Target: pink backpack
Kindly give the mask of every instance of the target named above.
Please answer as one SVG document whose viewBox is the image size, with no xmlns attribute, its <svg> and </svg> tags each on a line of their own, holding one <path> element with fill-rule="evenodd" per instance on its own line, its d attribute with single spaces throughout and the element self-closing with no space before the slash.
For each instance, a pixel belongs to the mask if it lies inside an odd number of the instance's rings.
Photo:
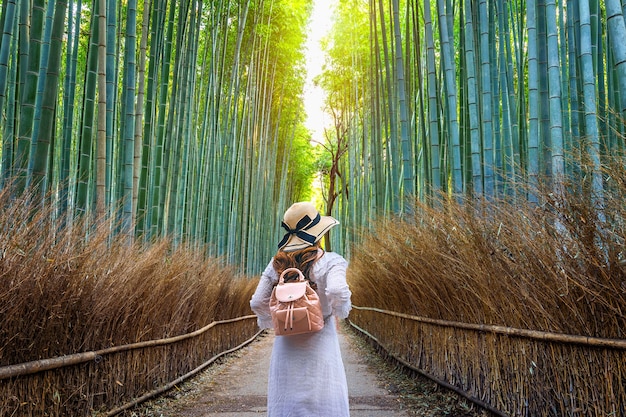
<svg viewBox="0 0 626 417">
<path fill-rule="evenodd" d="M 300 270 L 296 268 L 288 268 L 281 273 L 278 283 L 272 292 L 270 300 L 270 310 L 276 335 L 293 335 L 314 332 L 321 330 L 324 325 L 324 319 L 318 294 L 313 290 Z M 284 283 L 284 275 L 290 271 L 298 273 L 299 277 L 298 281 Z"/>
</svg>

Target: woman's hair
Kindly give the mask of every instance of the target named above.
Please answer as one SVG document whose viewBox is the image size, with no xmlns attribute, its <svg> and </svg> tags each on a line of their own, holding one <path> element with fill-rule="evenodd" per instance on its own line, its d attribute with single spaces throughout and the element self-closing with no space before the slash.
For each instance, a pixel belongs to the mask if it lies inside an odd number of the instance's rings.
<svg viewBox="0 0 626 417">
<path fill-rule="evenodd" d="M 289 268 L 297 268 L 301 270 L 305 278 L 310 282 L 311 286 L 315 289 L 315 283 L 310 280 L 310 272 L 314 263 L 317 259 L 318 255 L 319 244 L 314 245 L 300 250 L 287 252 L 280 249 L 273 258 L 273 266 L 278 276 L 285 270 Z M 298 275 L 295 273 L 287 273 L 285 276 L 285 282 L 297 279 Z"/>
</svg>

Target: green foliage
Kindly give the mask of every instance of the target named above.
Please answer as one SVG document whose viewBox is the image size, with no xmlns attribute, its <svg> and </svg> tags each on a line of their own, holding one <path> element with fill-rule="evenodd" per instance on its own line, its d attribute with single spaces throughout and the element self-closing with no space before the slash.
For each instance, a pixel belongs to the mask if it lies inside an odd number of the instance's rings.
<svg viewBox="0 0 626 417">
<path fill-rule="evenodd" d="M 332 145 L 327 142 L 324 146 L 320 145 L 313 146 L 313 153 L 315 161 L 316 171 L 325 176 L 328 176 L 330 169 L 332 165 L 332 154 L 327 146 L 330 145 L 332 150 Z M 336 144 L 334 147 L 336 148 Z"/>
<path fill-rule="evenodd" d="M 290 153 L 290 178 L 294 188 L 293 195 L 293 201 L 306 201 L 310 199 L 311 195 L 311 184 L 312 178 L 316 171 L 316 166 L 314 157 L 312 157 L 313 149 L 308 131 L 303 126 L 299 126 L 295 134 L 292 145 L 292 149 Z"/>
<path fill-rule="evenodd" d="M 71 219 L 78 214 L 93 214 L 96 200 L 104 202 L 108 218 L 124 217 L 129 225 L 137 215 L 136 236 L 149 240 L 172 234 L 176 243 L 184 239 L 210 244 L 213 254 L 228 254 L 228 260 L 256 269 L 271 253 L 254 253 L 252 260 L 246 256 L 247 248 L 263 247 L 264 236 L 249 228 L 245 219 L 253 206 L 269 207 L 259 221 L 273 234 L 274 213 L 282 210 L 286 202 L 307 197 L 313 170 L 304 123 L 303 89 L 305 80 L 304 53 L 305 29 L 311 10 L 311 0 L 258 2 L 250 0 L 176 1 L 139 2 L 134 45 L 126 44 L 125 18 L 135 12 L 122 0 L 106 3 L 118 14 L 109 18 L 106 28 L 107 51 L 114 51 L 119 58 L 112 66 L 97 62 L 98 29 L 92 2 L 73 3 L 69 15 L 80 27 L 55 57 L 60 64 L 59 94 L 49 87 L 44 97 L 59 97 L 57 106 L 49 106 L 47 124 L 60 127 L 41 132 L 50 135 L 39 149 L 33 165 L 39 178 L 52 190 L 63 189 L 62 201 L 49 200 Z M 17 90 L 22 75 L 17 63 L 28 61 L 27 51 L 12 49 L 7 70 L 17 74 L 10 87 Z M 20 120 L 20 97 L 0 103 L 2 114 L 14 114 L 12 125 L 25 127 L 32 121 Z M 99 88 L 107 88 L 107 117 L 97 121 L 96 102 L 103 95 Z M 125 76 L 135 69 L 146 81 L 123 87 Z M 106 68 L 107 86 L 98 85 L 95 68 Z M 106 148 L 106 162 L 96 168 L 96 150 Z M 126 212 L 116 212 L 125 183 Z M 3 149 L 16 149 L 10 138 L 0 135 Z M 96 133 L 105 131 L 107 138 L 96 145 Z M 32 139 L 24 134 L 23 149 L 29 149 Z M 61 2 L 50 3 L 62 16 Z M 140 44 L 144 32 L 149 30 L 144 49 Z M 2 172 L 14 172 L 15 166 L 5 166 Z M 61 101 L 74 88 L 76 94 Z M 71 57 L 76 44 L 76 61 Z M 5 164 L 17 164 L 7 157 Z M 131 183 L 133 207 L 130 211 Z M 122 147 L 122 134 L 128 141 Z M 3 14 L 9 3 L 3 2 Z M 63 132 L 63 141 L 56 137 Z"/>
<path fill-rule="evenodd" d="M 315 80 L 327 93 L 327 106 L 334 111 L 341 111 L 347 106 L 360 105 L 359 101 L 362 97 L 354 96 L 354 86 L 360 83 L 368 76 L 367 72 L 370 68 L 370 58 L 371 54 L 369 40 L 369 16 L 366 3 L 354 0 L 340 3 L 335 18 L 335 23 L 331 32 L 322 42 L 322 48 L 327 53 L 327 57 L 322 74 Z"/>
<path fill-rule="evenodd" d="M 410 0 L 361 2 L 344 0 L 337 6 L 332 34 L 324 41 L 328 59 L 318 82 L 327 92 L 327 110 L 335 122 L 334 134 L 346 139 L 349 149 L 341 163 L 350 199 L 339 198 L 340 211 L 359 222 L 350 226 L 366 225 L 381 213 L 402 212 L 404 198 L 415 190 L 415 196 L 428 202 L 441 191 L 462 200 L 466 197 L 512 200 L 535 199 L 532 193 L 518 192 L 519 183 L 534 185 L 539 174 L 548 173 L 556 194 L 564 184 L 579 184 L 583 170 L 593 177 L 596 190 L 592 197 L 601 208 L 603 187 L 599 169 L 612 154 L 622 154 L 623 118 L 620 108 L 622 76 L 612 53 L 623 48 L 609 41 L 596 48 L 586 46 L 598 39 L 610 39 L 609 28 L 596 22 L 605 6 L 602 2 L 591 4 L 592 23 L 578 15 L 578 6 L 564 7 L 563 3 L 527 2 L 452 2 L 441 0 L 418 2 Z M 616 19 L 615 31 L 621 34 L 622 20 Z M 588 72 L 584 82 L 580 72 L 586 68 Z M 589 171 L 585 168 L 589 159 L 594 162 Z M 347 249 L 350 244 L 348 239 L 341 243 Z"/>
</svg>

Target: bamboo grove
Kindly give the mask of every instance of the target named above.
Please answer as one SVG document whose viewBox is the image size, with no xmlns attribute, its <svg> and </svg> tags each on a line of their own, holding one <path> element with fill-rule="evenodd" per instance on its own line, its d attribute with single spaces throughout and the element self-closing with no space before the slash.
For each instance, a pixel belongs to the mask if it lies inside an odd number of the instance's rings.
<svg viewBox="0 0 626 417">
<path fill-rule="evenodd" d="M 213 255 L 224 255 L 230 263 L 258 265 L 259 259 L 265 261 L 274 249 L 259 242 L 274 241 L 277 208 L 307 196 L 313 164 L 304 157 L 310 147 L 303 123 L 302 89 L 305 81 L 303 45 L 310 6 L 308 1 L 193 0 L 85 0 L 27 1 L 3 0 L 0 21 L 0 98 L 2 161 L 1 186 L 12 188 L 15 197 L 29 191 L 35 203 L 55 205 L 59 219 L 86 217 L 110 222 L 122 235 L 150 242 L 163 237 L 205 244 Z"/>
<path fill-rule="evenodd" d="M 304 123 L 305 38 L 313 0 L 1 0 L 0 13 L 0 215 L 0 275 L 4 284 L 7 345 L 26 355 L 47 356 L 50 336 L 66 335 L 67 347 L 59 355 L 77 352 L 76 343 L 109 346 L 116 333 L 83 337 L 76 337 L 73 308 L 85 308 L 83 325 L 104 320 L 112 333 L 120 329 L 110 317 L 146 318 L 136 331 L 140 338 L 167 325 L 167 314 L 183 317 L 185 329 L 208 321 L 204 291 L 242 274 L 220 274 L 222 259 L 256 277 L 268 261 L 281 234 L 280 215 L 294 200 L 311 199 L 313 178 L 322 178 L 325 211 L 341 220 L 326 243 L 351 260 L 349 280 L 355 305 L 369 303 L 382 309 L 439 320 L 623 340 L 626 132 L 626 3 L 613 0 L 327 0 L 333 11 L 333 28 L 323 43 L 328 56 L 317 82 L 326 92 L 326 110 L 332 121 L 321 146 L 313 146 Z M 461 358 L 464 337 L 444 331 L 415 331 L 366 317 L 394 342 L 407 341 L 406 358 L 431 359 L 442 380 L 453 366 L 453 356 L 477 365 L 510 363 L 511 397 L 491 387 L 502 379 L 472 372 L 452 376 L 469 382 L 485 381 L 489 390 L 478 395 L 505 410 L 540 410 L 547 415 L 583 414 L 599 403 L 597 415 L 617 414 L 624 409 L 623 354 L 617 353 L 610 363 L 599 349 L 573 357 L 548 345 L 535 351 L 553 362 L 560 375 L 539 384 L 518 371 L 528 365 L 527 357 L 513 362 L 525 345 L 503 342 L 512 356 L 474 342 Z M 156 306 L 158 277 L 172 278 L 163 289 L 174 301 L 192 297 L 191 311 Z M 235 308 L 248 308 L 250 280 L 245 280 L 246 291 L 215 287 Z M 85 287 L 111 287 L 107 297 L 96 291 L 98 309 L 84 299 Z M 206 255 L 221 265 L 212 272 L 199 259 Z M 126 300 L 141 301 L 147 314 L 137 316 L 137 305 Z M 37 352 L 22 348 L 36 342 L 44 347 Z M 15 395 L 6 401 L 29 405 Z M 401 285 L 401 291 L 379 291 Z"/>
<path fill-rule="evenodd" d="M 324 72 L 317 80 L 327 93 L 326 109 L 334 121 L 326 132 L 325 157 L 315 158 L 303 120 L 304 44 L 312 0 L 248 0 L 93 0 L 27 1 L 3 0 L 0 21 L 3 31 L 0 40 L 1 184 L 19 195 L 28 189 L 37 201 L 56 206 L 59 218 L 86 216 L 107 220 L 126 236 L 150 242 L 163 236 L 194 241 L 230 261 L 257 272 L 273 251 L 280 229 L 278 214 L 294 200 L 309 198 L 311 180 L 318 169 L 325 180 L 326 211 L 340 217 L 345 227 L 331 234 L 332 246 L 348 253 L 359 229 L 384 213 L 402 213 L 410 196 L 426 200 L 439 195 L 488 201 L 524 199 L 541 203 L 536 188 L 545 182 L 557 196 L 568 186 L 584 191 L 602 219 L 604 191 L 613 184 L 600 171 L 609 158 L 623 158 L 626 103 L 626 34 L 623 7 L 618 0 L 460 0 L 342 0 L 332 3 L 334 24 L 325 44 L 328 55 Z"/>
<path fill-rule="evenodd" d="M 546 185 L 553 194 L 562 195 L 565 186 L 587 194 L 602 220 L 606 214 L 603 210 L 603 192 L 612 185 L 610 177 L 601 175 L 601 168 L 616 158 L 623 164 L 626 105 L 626 34 L 623 3 L 615 0 L 520 0 L 457 0 L 371 0 L 367 2 L 347 0 L 338 3 L 334 28 L 325 45 L 330 58 L 318 81 L 329 93 L 327 105 L 334 119 L 333 146 L 347 156 L 341 161 L 342 188 L 349 197 L 340 199 L 341 217 L 348 218 L 353 226 L 366 226 L 381 213 L 408 211 L 407 197 L 414 196 L 426 202 L 441 195 L 477 201 L 524 200 L 541 204 L 538 188 Z M 357 239 L 356 235 L 344 237 L 346 243 Z"/>
</svg>

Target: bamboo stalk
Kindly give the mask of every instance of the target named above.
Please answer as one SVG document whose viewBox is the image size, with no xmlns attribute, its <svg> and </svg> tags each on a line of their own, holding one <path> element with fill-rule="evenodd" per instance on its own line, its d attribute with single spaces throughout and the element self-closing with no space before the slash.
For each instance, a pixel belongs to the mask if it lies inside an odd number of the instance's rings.
<svg viewBox="0 0 626 417">
<path fill-rule="evenodd" d="M 74 365 L 98 359 L 98 358 L 109 354 L 149 347 L 165 345 L 174 343 L 201 335 L 213 327 L 223 324 L 252 319 L 256 319 L 256 315 L 248 315 L 240 317 L 212 322 L 204 327 L 193 332 L 168 338 L 158 339 L 112 347 L 107 348 L 95 351 L 84 352 L 18 364 L 6 366 L 0 368 L 0 380 L 18 376 L 21 376 Z"/>
<path fill-rule="evenodd" d="M 493 333 L 526 338 L 537 340 L 553 342 L 588 346 L 601 347 L 621 350 L 626 348 L 626 339 L 615 339 L 601 338 L 577 335 L 573 335 L 533 330 L 514 328 L 504 326 L 481 324 L 467 323 L 436 319 L 409 315 L 371 307 L 363 307 L 352 305 L 354 309 L 366 311 L 370 311 L 411 320 L 446 327 L 452 327 L 462 329 Z"/>
</svg>

